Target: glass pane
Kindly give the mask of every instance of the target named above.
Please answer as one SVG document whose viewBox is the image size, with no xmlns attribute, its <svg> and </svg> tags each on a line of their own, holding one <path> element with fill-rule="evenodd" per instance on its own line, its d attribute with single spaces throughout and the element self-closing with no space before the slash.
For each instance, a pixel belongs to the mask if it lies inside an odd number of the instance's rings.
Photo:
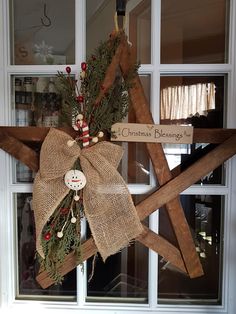
<svg viewBox="0 0 236 314">
<path fill-rule="evenodd" d="M 225 103 L 225 96 L 224 91 L 226 83 L 226 76 L 162 76 L 160 81 L 161 91 L 161 124 L 180 124 L 191 125 L 196 128 L 222 128 L 224 123 Z M 163 145 L 170 168 L 173 169 L 181 164 L 181 169 L 192 163 L 198 158 L 202 156 L 204 152 L 208 151 L 215 146 L 201 143 L 195 143 L 191 145 L 185 145 L 165 144 Z M 224 184 L 225 176 L 224 166 L 221 166 L 201 179 L 198 183 L 205 184 Z"/>
<path fill-rule="evenodd" d="M 38 273 L 39 266 L 35 258 L 36 243 L 35 242 L 35 229 L 33 212 L 31 206 L 32 194 L 24 193 L 15 193 L 15 202 L 17 225 L 17 247 L 18 259 L 17 263 L 18 267 L 17 272 L 17 298 L 20 299 L 30 298 L 37 299 L 46 299 L 62 301 L 66 300 L 70 301 L 74 301 L 76 296 L 76 270 L 74 270 L 64 277 L 66 278 L 61 285 L 55 285 L 43 290 L 37 282 L 35 278 Z"/>
<path fill-rule="evenodd" d="M 127 9 L 129 25 L 128 24 L 129 30 L 129 39 L 132 44 L 133 49 L 136 51 L 136 57 L 142 64 L 146 64 L 151 63 L 151 0 L 144 0 L 142 1 L 127 1 Z"/>
<path fill-rule="evenodd" d="M 87 300 L 91 302 L 123 302 L 146 303 L 148 299 L 148 248 L 137 242 L 135 242 L 127 248 L 122 249 L 121 252 L 111 256 L 104 263 L 99 255 L 95 261 L 94 275 L 89 283 L 89 279 L 92 271 L 93 258 L 90 258 L 87 262 L 87 276 L 88 282 L 87 289 Z M 146 195 L 137 195 L 133 197 L 134 203 L 136 204 L 146 197 Z M 145 224 L 148 224 L 146 220 Z"/>
<path fill-rule="evenodd" d="M 129 39 L 137 54 L 137 58 L 142 64 L 151 62 L 151 0 L 141 0 L 135 1 L 131 0 L 127 1 L 126 12 L 126 32 L 129 36 Z M 86 9 L 87 29 L 86 31 L 87 37 L 86 47 L 87 55 L 90 55 L 99 44 L 100 42 L 108 39 L 110 34 L 114 29 L 114 16 L 116 9 L 116 0 L 104 1 L 97 1 L 95 6 L 94 4 L 94 0 L 86 0 Z"/>
<path fill-rule="evenodd" d="M 56 127 L 60 125 L 60 121 L 59 116 L 63 100 L 58 87 L 56 76 L 12 76 L 12 102 L 14 110 L 13 113 L 14 124 L 17 126 L 35 126 Z M 16 172 L 14 175 L 14 183 L 19 183 L 33 182 L 34 175 L 30 169 L 19 161 L 15 161 L 15 168 Z"/>
<path fill-rule="evenodd" d="M 30 1 L 32 0 L 12 0 L 12 8 L 11 12 L 12 20 L 12 32 L 11 37 L 12 45 L 11 49 L 12 53 L 12 64 L 20 65 L 49 64 L 71 64 L 75 63 L 75 1 L 59 0 L 52 0 L 44 3 L 40 0 Z"/>
<path fill-rule="evenodd" d="M 225 63 L 228 59 L 228 26 L 229 22 L 228 15 L 228 7 L 229 1 L 225 0 L 194 0 L 190 1 L 186 0 L 161 0 L 161 63 L 197 63 Z"/>
<path fill-rule="evenodd" d="M 55 127 L 59 126 L 59 118 L 60 110 L 62 106 L 62 97 L 57 82 L 57 76 L 12 76 L 13 94 L 13 102 L 15 110 L 15 126 L 36 126 Z"/>
<path fill-rule="evenodd" d="M 221 304 L 221 294 L 223 241 L 224 197 L 213 195 L 181 195 L 181 202 L 185 212 L 185 215 L 193 235 L 197 251 L 203 268 L 204 274 L 202 277 L 191 279 L 161 258 L 159 258 L 158 302 L 161 303 L 214 304 Z M 159 233 L 176 246 L 176 239 L 174 235 L 165 209 L 160 209 Z"/>
</svg>

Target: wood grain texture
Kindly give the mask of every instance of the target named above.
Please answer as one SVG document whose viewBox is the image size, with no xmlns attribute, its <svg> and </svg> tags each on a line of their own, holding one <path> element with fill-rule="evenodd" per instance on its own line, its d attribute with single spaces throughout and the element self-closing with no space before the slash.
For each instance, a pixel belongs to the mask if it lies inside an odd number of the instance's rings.
<svg viewBox="0 0 236 314">
<path fill-rule="evenodd" d="M 144 231 L 137 239 L 138 241 L 156 252 L 158 251 L 162 256 L 174 266 L 178 269 L 184 273 L 188 273 L 183 262 L 181 254 L 179 250 L 173 245 L 159 235 L 144 226 Z M 73 252 L 70 252 L 66 257 L 64 263 L 59 268 L 60 274 L 64 275 L 74 269 L 74 268 L 79 265 Z M 95 254 L 96 254 L 97 250 L 94 240 L 90 238 L 82 244 L 83 262 Z M 36 279 L 43 289 L 47 288 L 55 282 L 48 276 L 47 272 L 43 272 L 39 273 Z"/>
<path fill-rule="evenodd" d="M 39 161 L 38 154 L 32 149 L 27 146 L 17 139 L 11 136 L 10 136 L 1 130 L 0 131 L 0 148 L 7 152 L 8 153 L 15 158 L 19 160 L 27 166 L 34 171 L 38 171 Z"/>
<path fill-rule="evenodd" d="M 42 143 L 50 129 L 49 127 L 6 127 L 0 126 L 0 132 L 3 132 L 8 135 L 16 138 L 21 141 L 25 143 L 32 142 L 38 143 Z M 205 128 L 201 129 L 195 128 L 193 132 L 193 143 L 210 143 L 217 144 L 221 143 L 236 133 L 236 129 L 207 129 Z M 77 135 L 73 128 L 67 127 L 62 127 L 57 129 L 59 129 L 65 132 L 73 137 Z"/>
<path fill-rule="evenodd" d="M 178 244 L 188 272 L 190 277 L 193 278 L 203 275 L 203 271 L 192 237 L 183 209 L 178 197 L 177 197 L 164 205 L 168 213 L 172 227 L 176 236 Z M 153 124 L 154 122 L 151 113 L 149 109 L 150 107 L 147 101 L 140 79 L 139 79 L 138 74 L 134 79 L 133 85 L 130 89 L 129 92 L 133 108 L 136 116 L 137 122 L 147 124 Z M 162 185 L 169 181 L 172 177 L 161 143 L 147 143 L 146 145 L 159 184 Z M 123 41 L 123 52 L 120 63 L 122 72 L 125 77 L 132 66 L 132 55 L 129 47 L 127 41 Z"/>
<path fill-rule="evenodd" d="M 224 162 L 236 154 L 236 135 L 233 136 L 197 161 L 180 174 L 161 187 L 156 191 L 150 195 L 136 206 L 136 209 L 141 220 L 145 219 L 148 216 L 153 212 L 165 204 L 173 199 L 190 186 L 197 182 L 202 177 L 206 175 L 211 171 L 215 169 Z"/>
</svg>

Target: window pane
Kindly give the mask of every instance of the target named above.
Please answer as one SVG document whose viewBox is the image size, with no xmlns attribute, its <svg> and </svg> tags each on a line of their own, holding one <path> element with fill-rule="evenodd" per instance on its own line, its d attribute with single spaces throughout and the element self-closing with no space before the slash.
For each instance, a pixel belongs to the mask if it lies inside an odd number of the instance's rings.
<svg viewBox="0 0 236 314">
<path fill-rule="evenodd" d="M 71 64 L 75 63 L 75 1 L 59 0 L 52 0 L 44 3 L 40 0 L 30 1 L 32 0 L 13 0 L 11 13 L 12 17 L 12 45 L 11 49 L 12 53 L 12 64 L 20 65 L 27 64 L 31 65 L 38 64 Z"/>
<path fill-rule="evenodd" d="M 132 44 L 133 49 L 136 51 L 136 57 L 142 64 L 146 64 L 151 63 L 151 0 L 144 0 L 142 1 L 128 1 L 127 5 L 127 9 L 129 25 L 128 24 L 129 30 L 129 39 Z"/>
<path fill-rule="evenodd" d="M 221 304 L 221 287 L 223 243 L 223 219 L 224 197 L 213 195 L 181 195 L 181 202 L 188 222 L 195 241 L 196 249 L 203 267 L 204 274 L 202 277 L 191 279 L 186 275 L 176 269 L 161 258 L 159 260 L 158 299 L 159 303 L 176 303 L 199 304 Z M 166 211 L 162 208 L 160 211 L 159 233 L 176 246 L 176 240 L 171 227 Z"/>
<path fill-rule="evenodd" d="M 126 23 L 127 33 L 132 44 L 137 54 L 137 58 L 142 64 L 151 62 L 151 0 L 142 0 L 134 1 L 127 1 L 126 12 Z M 100 42 L 108 39 L 110 34 L 114 29 L 114 15 L 116 11 L 116 0 L 104 1 L 97 1 L 97 5 L 94 5 L 94 0 L 86 0 L 87 36 L 86 49 L 87 55 L 90 55 L 99 44 Z"/>
<path fill-rule="evenodd" d="M 94 270 L 94 274 L 91 281 L 87 284 L 87 300 L 91 302 L 123 302 L 146 303 L 148 298 L 148 248 L 137 242 L 135 242 L 127 248 L 122 249 L 120 253 L 108 257 L 105 263 L 102 261 L 100 256 L 97 256 Z M 92 270 L 93 257 L 87 261 L 87 279 L 89 280 Z M 146 197 L 146 195 L 137 195 L 133 197 L 134 203 L 136 204 Z"/>
<path fill-rule="evenodd" d="M 17 274 L 17 299 L 23 299 L 27 298 L 42 299 L 49 298 L 50 300 L 54 299 L 60 301 L 68 300 L 74 301 L 76 296 L 76 270 L 74 270 L 64 277 L 66 278 L 61 285 L 52 286 L 46 289 L 42 289 L 37 282 L 35 278 L 38 273 L 39 266 L 35 258 L 36 243 L 35 242 L 35 229 L 33 211 L 31 206 L 32 194 L 22 193 L 15 193 L 15 202 L 17 225 L 17 246 L 18 260 L 16 264 L 18 265 Z"/>
<path fill-rule="evenodd" d="M 59 126 L 59 116 L 62 105 L 62 97 L 58 85 L 57 76 L 12 76 L 13 94 L 13 102 L 15 110 L 13 114 L 15 117 L 15 126 L 37 126 L 54 127 Z"/>
<path fill-rule="evenodd" d="M 228 7 L 229 1 L 225 0 L 194 0 L 190 1 L 186 0 L 162 0 L 161 3 L 161 63 L 225 63 L 228 59 Z"/>
<path fill-rule="evenodd" d="M 161 124 L 184 124 L 191 125 L 196 128 L 222 128 L 224 123 L 225 103 L 224 105 L 225 98 L 224 91 L 226 83 L 226 76 L 162 76 L 160 81 L 161 91 Z M 180 165 L 182 170 L 188 165 L 203 155 L 204 151 L 208 151 L 215 146 L 202 143 L 195 143 L 191 145 L 185 145 L 165 144 L 163 145 L 170 168 L 172 169 Z M 220 166 L 211 173 L 204 177 L 197 183 L 206 184 L 224 184 L 225 176 L 224 166 Z"/>
<path fill-rule="evenodd" d="M 61 110 L 63 100 L 58 87 L 56 76 L 12 76 L 12 91 L 13 116 L 14 124 L 17 126 L 35 126 L 56 127 L 60 125 L 60 119 L 59 117 Z M 14 183 L 25 183 L 33 181 L 34 175 L 29 168 L 18 161 L 14 161 L 15 165 Z"/>
</svg>

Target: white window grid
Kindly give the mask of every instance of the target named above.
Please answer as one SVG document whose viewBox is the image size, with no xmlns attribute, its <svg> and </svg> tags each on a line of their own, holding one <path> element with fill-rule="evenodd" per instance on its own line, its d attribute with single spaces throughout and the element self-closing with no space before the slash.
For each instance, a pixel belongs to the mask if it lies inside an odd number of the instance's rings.
<svg viewBox="0 0 236 314">
<path fill-rule="evenodd" d="M 202 306 L 180 305 L 177 309 L 176 305 L 157 305 L 157 280 L 152 279 L 158 277 L 157 270 L 157 254 L 151 251 L 149 253 L 149 303 L 141 305 L 129 304 L 86 303 L 86 276 L 78 268 L 77 277 L 77 302 L 63 302 L 49 301 L 45 302 L 28 300 L 15 300 L 16 282 L 16 269 L 15 260 L 16 244 L 14 240 L 14 230 L 13 193 L 27 193 L 32 192 L 32 185 L 12 184 L 12 161 L 10 157 L 1 151 L 0 156 L 1 171 L 0 190 L 0 240 L 0 251 L 2 257 L 0 261 L 0 308 L 3 312 L 24 310 L 30 312 L 37 310 L 51 313 L 59 311 L 63 313 L 69 310 L 79 310 L 79 313 L 111 313 L 115 314 L 128 313 L 177 313 L 181 312 L 188 313 L 225 313 L 232 314 L 236 312 L 236 286 L 233 279 L 236 275 L 232 260 L 236 260 L 235 237 L 235 225 L 236 215 L 234 207 L 236 200 L 236 185 L 234 173 L 236 173 L 236 162 L 235 157 L 227 163 L 227 180 L 225 186 L 193 186 L 187 189 L 183 194 L 198 194 L 225 195 L 226 210 L 225 217 L 224 257 L 222 306 Z M 228 64 L 220 64 L 214 65 L 210 64 L 198 65 L 181 64 L 175 65 L 160 64 L 160 22 L 161 0 L 152 0 L 152 43 L 151 64 L 140 66 L 140 74 L 151 74 L 151 108 L 155 122 L 159 123 L 159 113 L 158 104 L 159 94 L 160 76 L 169 74 L 174 75 L 208 75 L 215 74 L 228 76 L 226 127 L 235 127 L 236 107 L 234 103 L 236 99 L 235 83 L 236 79 L 236 67 L 235 56 L 236 46 L 235 35 L 236 5 L 235 0 L 230 0 L 229 59 Z M 41 75 L 54 74 L 59 70 L 63 71 L 65 66 L 18 66 L 10 65 L 10 59 L 9 0 L 0 0 L 0 11 L 1 17 L 0 40 L 2 44 L 0 48 L 0 125 L 12 125 L 11 107 L 6 105 L 11 103 L 11 75 Z M 73 73 L 77 74 L 77 70 L 85 55 L 86 28 L 85 14 L 86 0 L 76 0 L 76 62 L 71 67 Z M 150 229 L 158 231 L 158 211 L 150 217 Z M 130 186 L 131 192 L 141 193 L 147 186 L 134 186 Z M 154 181 L 150 180 L 150 189 Z"/>
</svg>

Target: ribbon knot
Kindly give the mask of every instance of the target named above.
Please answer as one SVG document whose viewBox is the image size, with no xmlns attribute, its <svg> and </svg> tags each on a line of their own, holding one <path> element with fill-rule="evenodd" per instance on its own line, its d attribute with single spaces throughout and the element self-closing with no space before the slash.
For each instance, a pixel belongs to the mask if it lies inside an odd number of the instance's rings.
<svg viewBox="0 0 236 314">
<path fill-rule="evenodd" d="M 42 146 L 40 156 L 40 167 L 35 179 L 33 189 L 33 206 L 35 218 L 36 230 L 36 247 L 39 254 L 44 258 L 44 255 L 41 244 L 41 236 L 43 228 L 55 210 L 69 191 L 68 187 L 64 183 L 64 176 L 67 171 L 71 169 L 78 158 L 80 159 L 81 168 L 88 181 L 83 191 L 83 199 L 84 211 L 87 219 L 96 245 L 104 261 L 110 255 L 114 254 L 121 249 L 129 244 L 129 242 L 140 234 L 143 230 L 130 194 L 126 185 L 123 179 L 117 171 L 118 166 L 123 154 L 123 150 L 120 146 L 104 141 L 85 149 L 81 149 L 78 145 L 68 147 L 67 142 L 72 139 L 69 135 L 56 129 L 51 128 Z"/>
</svg>

